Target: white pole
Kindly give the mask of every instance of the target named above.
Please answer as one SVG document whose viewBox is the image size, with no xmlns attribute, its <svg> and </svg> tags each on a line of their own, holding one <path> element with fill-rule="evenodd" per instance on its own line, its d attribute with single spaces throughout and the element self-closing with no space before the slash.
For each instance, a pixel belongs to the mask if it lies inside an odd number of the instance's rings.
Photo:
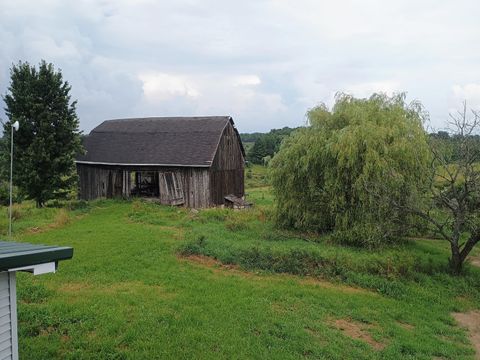
<svg viewBox="0 0 480 360">
<path fill-rule="evenodd" d="M 19 123 L 20 122 L 16 121 L 11 125 L 11 137 L 10 166 L 10 192 L 9 219 L 9 232 L 8 234 L 10 239 L 12 236 L 12 203 L 13 181 L 13 143 L 14 135 L 13 137 L 14 130 L 18 130 L 19 128 Z"/>
<path fill-rule="evenodd" d="M 12 123 L 11 130 L 11 140 L 10 165 L 10 193 L 9 218 L 9 238 L 13 237 L 12 236 L 12 198 L 13 178 L 13 138 L 14 126 Z"/>
</svg>

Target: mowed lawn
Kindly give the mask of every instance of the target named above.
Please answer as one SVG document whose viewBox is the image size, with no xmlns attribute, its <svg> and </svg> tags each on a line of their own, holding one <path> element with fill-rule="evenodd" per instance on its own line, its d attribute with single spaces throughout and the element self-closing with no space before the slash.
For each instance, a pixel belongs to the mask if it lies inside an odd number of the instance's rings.
<svg viewBox="0 0 480 360">
<path fill-rule="evenodd" d="M 356 269 L 357 262 L 368 262 L 371 253 L 375 260 L 383 255 L 314 242 L 310 239 L 278 237 L 270 219 L 271 199 L 268 187 L 248 191 L 259 206 L 249 212 L 214 210 L 196 212 L 137 201 L 95 201 L 83 209 L 50 208 L 38 210 L 20 206 L 16 225 L 16 241 L 74 246 L 74 259 L 61 262 L 58 273 L 39 276 L 20 274 L 18 278 L 19 306 L 19 349 L 21 359 L 245 359 L 285 359 L 314 358 L 341 359 L 469 359 L 475 356 L 466 331 L 457 326 L 450 313 L 480 308 L 480 272 L 468 266 L 466 276 L 460 280 L 437 269 L 448 253 L 444 244 L 425 240 L 406 245 L 397 250 L 385 250 L 389 256 L 426 256 L 435 274 L 416 276 L 397 274 L 374 274 L 367 271 L 357 279 L 353 275 L 297 276 L 282 270 L 257 269 L 254 261 L 248 262 L 246 250 L 236 257 L 236 250 L 255 249 L 254 254 L 277 249 L 326 252 Z M 182 255 L 192 242 L 200 246 L 199 254 Z M 213 257 L 202 256 L 203 249 Z M 387 290 L 390 282 L 394 290 Z"/>
</svg>

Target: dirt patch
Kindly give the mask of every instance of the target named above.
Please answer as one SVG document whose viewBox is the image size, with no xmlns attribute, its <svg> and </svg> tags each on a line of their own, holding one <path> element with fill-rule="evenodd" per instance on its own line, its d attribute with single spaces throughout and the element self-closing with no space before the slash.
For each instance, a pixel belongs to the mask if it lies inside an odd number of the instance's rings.
<svg viewBox="0 0 480 360">
<path fill-rule="evenodd" d="M 480 267 L 480 256 L 470 256 L 469 259 L 470 264 L 477 267 Z"/>
<path fill-rule="evenodd" d="M 249 273 L 246 271 L 242 271 L 238 265 L 228 264 L 224 264 L 220 261 L 211 257 L 202 255 L 190 255 L 182 258 L 203 266 L 211 268 L 215 270 L 227 270 L 243 275 L 250 275 L 254 276 L 254 274 Z"/>
<path fill-rule="evenodd" d="M 73 221 L 77 221 L 81 219 L 87 215 L 83 214 L 83 215 L 70 216 L 67 211 L 63 210 L 57 214 L 51 223 L 46 224 L 41 227 L 37 226 L 25 229 L 28 234 L 38 234 L 46 232 L 50 230 L 58 229 L 70 224 Z"/>
<path fill-rule="evenodd" d="M 370 329 L 374 327 L 369 324 L 365 324 L 356 322 L 350 319 L 337 319 L 331 324 L 335 327 L 340 330 L 346 335 L 354 339 L 363 341 L 367 343 L 371 346 L 376 350 L 382 350 L 385 346 L 385 344 L 379 342 L 374 339 L 373 338 L 368 331 Z"/>
<path fill-rule="evenodd" d="M 480 359 L 480 311 L 476 310 L 477 311 L 472 311 L 465 313 L 453 313 L 452 315 L 460 326 L 467 329 L 469 333 L 469 337 L 471 342 L 475 349 L 476 353 L 476 359 Z"/>
</svg>

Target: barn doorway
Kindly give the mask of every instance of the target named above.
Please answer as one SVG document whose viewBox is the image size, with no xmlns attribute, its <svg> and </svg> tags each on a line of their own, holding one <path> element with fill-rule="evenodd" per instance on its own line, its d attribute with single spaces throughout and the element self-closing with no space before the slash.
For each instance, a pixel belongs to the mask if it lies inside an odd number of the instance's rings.
<svg viewBox="0 0 480 360">
<path fill-rule="evenodd" d="M 134 186 L 131 192 L 133 196 L 148 197 L 159 197 L 159 179 L 158 172 L 148 171 L 139 171 L 134 173 Z"/>
</svg>

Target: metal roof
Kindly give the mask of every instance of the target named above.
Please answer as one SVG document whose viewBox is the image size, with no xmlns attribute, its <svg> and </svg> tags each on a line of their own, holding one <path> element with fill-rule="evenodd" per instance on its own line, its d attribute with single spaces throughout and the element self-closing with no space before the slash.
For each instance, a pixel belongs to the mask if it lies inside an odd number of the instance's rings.
<svg viewBox="0 0 480 360">
<path fill-rule="evenodd" d="M 179 166 L 202 167 L 209 167 L 213 162 L 221 136 L 225 128 L 229 123 L 234 126 L 232 118 L 228 116 L 207 116 L 203 117 L 162 117 L 123 119 L 105 121 L 91 131 L 89 135 L 85 137 L 83 144 L 87 153 L 77 157 L 77 163 L 107 165 Z M 237 131 L 238 142 L 241 141 Z"/>
<path fill-rule="evenodd" d="M 24 243 L 20 243 L 8 241 L 0 241 L 0 271 L 3 271 L 15 268 L 52 262 L 57 262 L 60 260 L 66 260 L 72 258 L 73 254 L 73 248 L 69 247 L 49 246 Z"/>
</svg>

